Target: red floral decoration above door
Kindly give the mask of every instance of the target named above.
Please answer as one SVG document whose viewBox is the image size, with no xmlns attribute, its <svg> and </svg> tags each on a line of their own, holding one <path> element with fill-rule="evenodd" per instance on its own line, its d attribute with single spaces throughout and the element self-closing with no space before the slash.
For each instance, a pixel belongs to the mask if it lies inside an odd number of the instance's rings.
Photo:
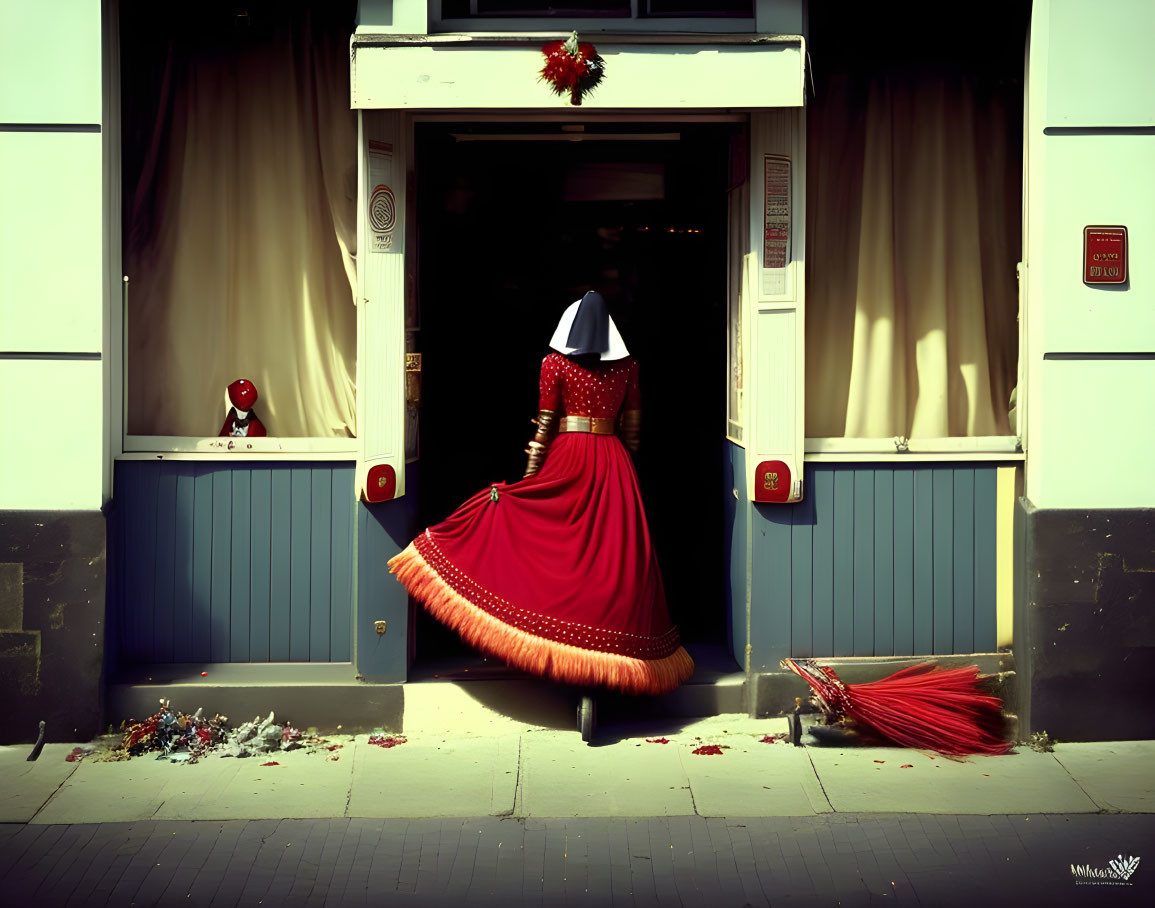
<svg viewBox="0 0 1155 908">
<path fill-rule="evenodd" d="M 600 84 L 604 76 L 605 64 L 592 44 L 579 42 L 576 30 L 567 40 L 550 42 L 541 49 L 547 61 L 540 72 L 541 79 L 549 83 L 554 93 L 561 97 L 569 93 L 570 103 L 580 107 L 583 94 L 590 92 Z"/>
</svg>

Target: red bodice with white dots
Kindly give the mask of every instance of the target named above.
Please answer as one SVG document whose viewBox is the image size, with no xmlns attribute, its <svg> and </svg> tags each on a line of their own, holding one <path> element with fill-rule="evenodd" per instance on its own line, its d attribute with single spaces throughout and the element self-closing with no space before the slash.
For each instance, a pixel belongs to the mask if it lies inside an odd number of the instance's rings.
<svg viewBox="0 0 1155 908">
<path fill-rule="evenodd" d="M 588 369 L 558 353 L 551 353 L 543 359 L 539 388 L 539 408 L 556 411 L 560 415 L 614 418 L 621 409 L 640 409 L 640 404 L 637 361 L 632 357 L 611 361 L 603 361 Z"/>
</svg>

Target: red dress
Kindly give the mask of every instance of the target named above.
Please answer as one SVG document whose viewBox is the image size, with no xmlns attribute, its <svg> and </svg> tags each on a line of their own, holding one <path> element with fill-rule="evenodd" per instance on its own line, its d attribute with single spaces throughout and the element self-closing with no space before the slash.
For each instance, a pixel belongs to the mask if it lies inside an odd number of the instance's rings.
<svg viewBox="0 0 1155 908">
<path fill-rule="evenodd" d="M 603 686 L 630 693 L 661 693 L 675 688 L 690 676 L 694 666 L 671 622 L 632 461 L 618 436 L 566 431 L 554 437 L 540 472 L 513 483 L 499 483 L 474 495 L 442 523 L 432 526 L 389 562 L 390 569 L 432 615 L 458 632 L 466 642 L 519 668 L 563 682 Z M 622 410 L 640 407 L 637 362 L 631 357 L 586 368 L 553 352 L 542 362 L 539 408 L 570 416 L 614 417 Z"/>
</svg>

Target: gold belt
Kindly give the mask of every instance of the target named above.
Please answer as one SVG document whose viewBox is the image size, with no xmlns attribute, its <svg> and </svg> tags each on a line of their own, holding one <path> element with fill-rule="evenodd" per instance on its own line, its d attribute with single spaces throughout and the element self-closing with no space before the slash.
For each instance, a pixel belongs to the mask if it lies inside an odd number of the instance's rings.
<svg viewBox="0 0 1155 908">
<path fill-rule="evenodd" d="M 560 421 L 558 432 L 579 432 L 603 435 L 612 435 L 615 431 L 614 418 L 580 416 L 565 416 Z"/>
</svg>

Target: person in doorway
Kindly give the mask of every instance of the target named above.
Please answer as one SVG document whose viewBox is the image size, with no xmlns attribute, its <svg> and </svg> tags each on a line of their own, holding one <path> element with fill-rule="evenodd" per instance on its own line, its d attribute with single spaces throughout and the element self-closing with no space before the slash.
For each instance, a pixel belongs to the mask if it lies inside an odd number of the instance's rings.
<svg viewBox="0 0 1155 908">
<path fill-rule="evenodd" d="M 638 694 L 668 692 L 687 680 L 695 668 L 670 618 L 631 457 L 639 443 L 640 407 L 637 361 L 629 355 L 601 294 L 590 291 L 564 311 L 540 370 L 538 429 L 530 445 L 526 477 L 514 483 L 497 483 L 473 496 L 443 522 L 430 527 L 389 563 L 390 571 L 433 616 L 457 632 L 467 643 L 520 669 L 561 682 Z"/>
</svg>

